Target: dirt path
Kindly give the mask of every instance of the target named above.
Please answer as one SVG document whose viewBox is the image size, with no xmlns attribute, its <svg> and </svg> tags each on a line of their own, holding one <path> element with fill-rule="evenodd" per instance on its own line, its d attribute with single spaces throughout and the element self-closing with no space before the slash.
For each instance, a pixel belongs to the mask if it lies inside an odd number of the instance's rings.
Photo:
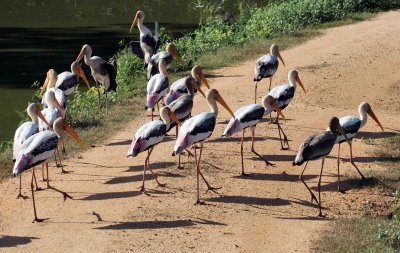
<svg viewBox="0 0 400 253">
<path fill-rule="evenodd" d="M 292 49 L 282 52 L 287 67 L 278 70 L 274 83 L 286 82 L 287 71 L 296 66 L 307 91 L 306 96 L 299 88 L 293 102 L 284 112 L 288 119 L 284 127 L 290 139 L 291 151 L 280 151 L 276 126 L 263 123 L 258 126 L 256 149 L 278 166 L 266 169 L 263 162 L 253 157 L 249 149 L 250 142 L 246 142 L 245 157 L 246 170 L 253 175 L 247 178 L 238 177 L 240 170 L 240 137 L 219 139 L 229 115 L 222 109 L 214 135 L 205 146 L 202 168 L 212 185 L 221 186 L 220 194 L 210 193 L 202 194 L 208 205 L 195 207 L 195 182 L 194 163 L 184 158 L 185 170 L 175 169 L 175 158 L 170 156 L 175 140 L 169 136 L 166 141 L 155 148 L 151 161 L 162 182 L 167 184 L 167 188 L 157 188 L 153 179 L 146 182 L 152 196 L 138 194 L 144 159 L 144 153 L 135 158 L 126 159 L 126 153 L 134 132 L 150 118 L 142 117 L 129 123 L 123 131 L 117 133 L 107 142 L 85 152 L 82 159 L 72 159 L 66 162 L 70 174 L 60 176 L 57 169 L 52 169 L 51 174 L 53 185 L 70 193 L 75 199 L 64 202 L 59 194 L 47 190 L 37 193 L 38 216 L 51 218 L 42 224 L 32 224 L 32 211 L 31 200 L 16 200 L 18 180 L 8 180 L 0 186 L 0 251 L 42 251 L 49 252 L 90 251 L 195 252 L 309 252 L 320 229 L 330 224 L 329 219 L 317 219 L 317 208 L 309 203 L 309 195 L 297 178 L 302 168 L 291 165 L 299 144 L 304 138 L 312 133 L 325 129 L 330 116 L 357 115 L 357 107 L 361 101 L 368 100 L 388 133 L 382 134 L 374 123 L 369 122 L 363 130 L 363 137 L 379 138 L 399 131 L 400 89 L 400 11 L 383 13 L 371 21 L 327 30 L 324 35 Z M 254 61 L 248 61 L 238 66 L 216 70 L 209 80 L 212 86 L 218 89 L 234 110 L 253 101 L 252 77 Z M 323 201 L 328 218 L 343 214 L 352 215 L 358 212 L 358 203 L 375 198 L 352 189 L 346 195 L 338 195 L 334 190 L 335 159 L 327 159 L 323 182 Z M 370 156 L 373 147 L 356 138 L 354 154 L 361 170 L 380 169 Z M 313 162 L 306 173 L 307 179 L 315 189 L 320 162 Z M 196 96 L 195 114 L 208 109 L 201 97 Z M 343 173 L 355 173 L 348 163 L 342 163 Z M 28 172 L 24 176 L 24 193 L 29 193 Z M 267 81 L 260 85 L 260 97 L 267 88 Z M 342 152 L 347 156 L 348 148 L 344 147 Z M 337 153 L 335 147 L 332 157 Z"/>
</svg>

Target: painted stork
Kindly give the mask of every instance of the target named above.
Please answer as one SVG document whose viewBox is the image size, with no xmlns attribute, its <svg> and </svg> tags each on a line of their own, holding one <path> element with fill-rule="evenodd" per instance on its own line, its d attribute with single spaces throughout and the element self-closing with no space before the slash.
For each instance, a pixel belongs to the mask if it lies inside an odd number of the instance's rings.
<svg viewBox="0 0 400 253">
<path fill-rule="evenodd" d="M 151 57 L 149 63 L 147 67 L 147 79 L 149 80 L 153 75 L 157 74 L 159 70 L 158 68 L 158 64 L 161 59 L 165 59 L 166 63 L 166 68 L 168 71 L 171 67 L 174 59 L 178 61 L 183 66 L 183 62 L 174 44 L 172 43 L 168 43 L 166 47 L 166 51 L 161 51 Z"/>
<path fill-rule="evenodd" d="M 190 76 L 179 79 L 172 84 L 168 93 L 165 98 L 165 101 L 167 105 L 171 104 L 174 100 L 178 99 L 181 96 L 188 93 L 188 89 L 186 88 L 186 84 L 187 80 Z M 196 82 L 199 87 L 201 87 L 202 83 L 209 89 L 210 89 L 210 87 L 206 78 L 204 75 L 202 70 L 200 66 L 196 65 L 192 68 L 191 72 L 191 79 L 192 77 Z"/>
<path fill-rule="evenodd" d="M 330 131 L 326 131 L 316 134 L 310 136 L 304 140 L 300 146 L 294 162 L 293 161 L 293 166 L 299 166 L 306 162 L 303 170 L 299 177 L 302 182 L 310 193 L 311 195 L 311 203 L 314 199 L 318 203 L 319 207 L 319 215 L 317 216 L 322 216 L 321 189 L 321 179 L 323 171 L 325 157 L 330 153 L 332 149 L 335 144 L 338 134 L 341 134 L 348 143 L 351 144 L 346 136 L 345 131 L 341 126 L 338 118 L 334 117 L 330 120 L 329 127 Z M 322 163 L 319 178 L 318 187 L 319 199 L 318 201 L 316 197 L 304 180 L 303 175 L 309 161 L 318 159 L 322 159 Z"/>
<path fill-rule="evenodd" d="M 35 134 L 39 132 L 39 127 L 38 116 L 50 129 L 51 127 L 41 112 L 39 106 L 34 103 L 30 103 L 27 108 L 27 113 L 31 119 L 31 121 L 28 121 L 19 126 L 16 131 L 14 136 L 13 149 L 13 162 L 14 164 L 20 153 L 22 144 L 30 137 Z M 26 197 L 22 195 L 21 188 L 22 175 L 20 173 L 20 178 L 19 193 L 16 199 Z M 41 190 L 40 189 L 37 184 L 35 173 L 33 168 L 32 172 L 32 176 L 34 177 L 36 188 L 37 190 Z"/>
<path fill-rule="evenodd" d="M 366 124 L 368 119 L 369 114 L 373 120 L 378 124 L 382 131 L 384 131 L 383 127 L 376 116 L 368 102 L 364 102 L 360 104 L 358 109 L 360 117 L 358 118 L 354 116 L 344 116 L 339 119 L 341 125 L 344 130 L 349 141 L 350 147 L 350 162 L 360 175 L 362 180 L 366 180 L 364 176 L 353 161 L 352 150 L 352 140 L 357 134 L 360 129 Z M 339 160 L 340 158 L 340 144 L 347 140 L 342 135 L 338 135 L 335 143 L 338 143 L 338 147 L 337 166 L 338 174 L 337 191 L 344 193 L 344 191 L 340 187 L 340 168 L 339 170 L 340 164 Z M 329 128 L 326 130 L 329 131 Z"/>
<path fill-rule="evenodd" d="M 189 118 L 190 118 L 193 107 L 194 90 L 199 91 L 205 98 L 205 95 L 195 80 L 189 75 L 185 80 L 185 85 L 188 93 L 181 96 L 168 105 L 168 106 L 176 117 L 178 118 L 180 122 L 183 122 Z M 167 130 L 168 133 L 173 127 L 176 127 L 176 137 L 178 137 L 178 126 L 175 122 L 171 122 L 170 126 Z M 179 155 L 177 169 L 181 168 L 180 163 L 181 165 L 181 152 Z M 186 150 L 190 156 L 192 155 L 190 151 Z"/>
<path fill-rule="evenodd" d="M 244 172 L 243 144 L 245 132 L 246 128 L 250 128 L 252 137 L 251 152 L 256 155 L 260 158 L 264 160 L 267 166 L 276 166 L 269 162 L 263 157 L 256 152 L 254 148 L 254 135 L 256 126 L 262 119 L 265 113 L 269 114 L 274 110 L 284 118 L 285 118 L 280 109 L 279 106 L 270 95 L 266 95 L 262 100 L 262 105 L 257 104 L 253 104 L 245 106 L 239 109 L 234 113 L 234 117 L 230 119 L 230 120 L 222 136 L 229 137 L 238 132 L 242 131 L 241 148 L 241 158 L 242 170 L 241 175 L 245 176 L 249 175 Z"/>
<path fill-rule="evenodd" d="M 54 132 L 49 130 L 42 131 L 29 137 L 22 145 L 21 147 L 19 156 L 17 158 L 13 168 L 13 173 L 14 177 L 26 170 L 30 169 L 37 165 L 44 163 L 53 155 L 56 149 L 59 144 L 63 139 L 65 137 L 64 130 L 67 132 L 82 145 L 85 145 L 79 138 L 77 134 L 67 125 L 65 123 L 61 118 L 57 118 L 54 122 L 53 126 Z M 40 219 L 37 217 L 34 194 L 33 186 L 33 182 L 34 178 L 32 174 L 31 187 L 32 198 L 33 204 L 34 218 L 33 222 L 41 222 L 46 219 Z M 56 191 L 64 195 L 64 201 L 68 198 L 73 198 L 65 192 L 59 190 L 49 185 L 49 181 L 47 181 L 48 188 Z"/>
<path fill-rule="evenodd" d="M 218 113 L 218 108 L 216 102 L 219 102 L 234 118 L 234 115 L 232 111 L 216 89 L 212 89 L 207 91 L 206 98 L 209 105 L 211 109 L 211 112 L 205 112 L 197 115 L 185 121 L 182 125 L 179 131 L 178 135 L 172 155 L 174 156 L 181 153 L 185 149 L 193 145 L 196 165 L 197 177 L 197 199 L 196 204 L 202 204 L 205 202 L 200 201 L 199 186 L 199 175 L 203 178 L 209 190 L 214 191 L 220 189 L 211 186 L 207 181 L 203 175 L 200 170 L 200 164 L 204 141 L 213 133 L 216 124 L 216 120 Z M 197 158 L 196 144 L 200 142 L 200 148 L 199 157 Z"/>
<path fill-rule="evenodd" d="M 108 117 L 108 100 L 107 93 L 112 90 L 116 92 L 117 86 L 116 80 L 117 70 L 116 65 L 107 62 L 103 59 L 97 56 L 92 56 L 92 49 L 90 45 L 85 44 L 82 48 L 76 60 L 78 62 L 84 59 L 85 64 L 91 68 L 91 73 L 95 81 L 98 94 L 98 113 L 100 113 L 100 96 L 99 83 L 101 83 L 104 87 L 106 98 L 106 114 Z"/>
<path fill-rule="evenodd" d="M 146 110 L 151 110 L 151 117 L 153 121 L 153 118 L 154 106 L 167 94 L 169 86 L 169 80 L 168 73 L 166 69 L 166 62 L 163 58 L 159 62 L 159 73 L 151 77 L 147 84 L 146 106 L 145 107 Z"/>
<path fill-rule="evenodd" d="M 55 87 L 63 91 L 64 95 L 68 96 L 72 94 L 76 88 L 79 81 L 79 77 L 81 77 L 87 86 L 88 90 L 89 91 L 91 87 L 79 63 L 80 62 L 74 61 L 71 65 L 71 72 L 67 71 L 65 71 L 59 74 L 56 82 Z"/>
<path fill-rule="evenodd" d="M 42 103 L 45 108 L 49 107 L 48 106 L 44 97 L 47 97 L 46 93 L 50 91 L 54 92 L 55 97 L 57 101 L 61 106 L 64 110 L 66 107 L 66 98 L 64 92 L 56 87 L 55 87 L 58 80 L 58 76 L 55 70 L 53 69 L 49 69 L 47 73 L 45 81 L 42 87 L 40 92 L 39 97 L 42 98 Z M 44 95 L 42 94 L 45 93 Z"/>
<path fill-rule="evenodd" d="M 289 84 L 284 84 L 275 87 L 267 94 L 274 98 L 274 102 L 280 106 L 278 107 L 282 110 L 286 108 L 289 105 L 293 98 L 296 90 L 296 84 L 297 82 L 306 94 L 306 91 L 302 82 L 299 77 L 297 70 L 293 69 L 288 73 Z M 277 114 L 276 120 L 275 124 L 276 123 L 278 127 L 278 131 L 280 140 L 281 148 L 283 150 L 289 149 L 289 143 L 287 137 L 282 128 L 279 122 L 279 118 Z M 288 147 L 283 147 L 285 143 Z M 281 132 L 283 136 L 283 141 L 282 139 Z"/>
<path fill-rule="evenodd" d="M 179 125 L 181 124 L 174 114 L 171 112 L 170 108 L 166 107 L 162 107 L 160 110 L 160 120 L 152 121 L 143 125 L 143 126 L 139 128 L 135 134 L 127 154 L 127 157 L 136 157 L 138 154 L 147 150 L 147 154 L 144 165 L 143 178 L 142 184 L 140 188 L 140 193 L 145 193 L 145 174 L 147 170 L 150 170 L 155 180 L 160 187 L 164 187 L 166 185 L 161 183 L 157 180 L 157 176 L 152 170 L 150 166 L 150 156 L 155 146 L 161 142 L 166 134 L 166 131 L 169 127 L 171 122 L 170 118 L 174 121 Z"/>
<path fill-rule="evenodd" d="M 140 49 L 139 51 L 136 47 L 135 42 L 131 42 L 132 50 L 137 56 L 144 59 L 144 63 L 146 68 L 151 58 L 157 51 L 159 46 L 159 42 L 158 40 L 147 27 L 143 25 L 143 23 L 145 16 L 144 12 L 139 10 L 136 14 L 135 18 L 132 24 L 130 29 L 130 33 L 132 33 L 132 31 L 136 25 L 137 24 L 140 34 L 140 39 L 139 46 L 140 44 Z"/>
<path fill-rule="evenodd" d="M 272 78 L 276 71 L 277 71 L 279 63 L 278 58 L 281 60 L 283 65 L 285 66 L 285 64 L 280 54 L 278 45 L 274 44 L 272 44 L 270 49 L 270 53 L 262 56 L 257 60 L 255 67 L 255 74 L 254 78 L 255 84 L 255 103 L 257 103 L 257 88 L 258 82 L 259 82 L 264 78 L 269 78 L 270 80 L 269 91 L 271 90 Z"/>
</svg>

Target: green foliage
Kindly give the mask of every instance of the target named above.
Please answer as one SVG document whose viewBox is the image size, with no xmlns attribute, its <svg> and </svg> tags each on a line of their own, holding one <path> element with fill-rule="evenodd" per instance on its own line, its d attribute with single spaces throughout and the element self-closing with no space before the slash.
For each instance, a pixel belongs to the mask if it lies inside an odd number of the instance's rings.
<svg viewBox="0 0 400 253">
<path fill-rule="evenodd" d="M 388 248 L 388 250 L 393 250 L 393 252 L 400 249 L 400 203 L 399 199 L 400 195 L 400 190 L 397 190 L 395 194 L 396 197 L 398 202 L 397 207 L 389 223 L 387 224 L 379 224 L 379 230 L 377 234 L 378 239 L 382 240 Z"/>
</svg>

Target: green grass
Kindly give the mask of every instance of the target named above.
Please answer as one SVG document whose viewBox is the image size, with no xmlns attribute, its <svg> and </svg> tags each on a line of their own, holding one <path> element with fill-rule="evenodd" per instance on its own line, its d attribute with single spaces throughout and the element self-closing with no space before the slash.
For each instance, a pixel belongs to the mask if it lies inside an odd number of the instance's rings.
<svg viewBox="0 0 400 253">
<path fill-rule="evenodd" d="M 393 214 L 390 220 L 384 218 L 376 219 L 368 215 L 369 210 L 361 210 L 363 217 L 349 218 L 341 218 L 336 220 L 323 232 L 321 237 L 315 243 L 315 252 L 397 252 L 400 250 L 399 246 L 400 238 L 400 203 L 399 199 L 400 195 L 400 135 L 379 140 L 370 141 L 370 144 L 379 147 L 374 153 L 384 168 L 378 171 L 369 171 L 364 174 L 367 178 L 374 178 L 373 183 L 366 187 L 379 187 L 393 193 L 397 200 L 397 204 L 393 209 Z"/>
</svg>

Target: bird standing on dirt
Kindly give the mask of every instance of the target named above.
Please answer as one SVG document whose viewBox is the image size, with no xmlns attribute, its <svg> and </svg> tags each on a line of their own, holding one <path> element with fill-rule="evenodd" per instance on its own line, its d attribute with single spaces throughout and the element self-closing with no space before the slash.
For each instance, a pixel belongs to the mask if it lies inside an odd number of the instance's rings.
<svg viewBox="0 0 400 253">
<path fill-rule="evenodd" d="M 232 111 L 216 89 L 212 89 L 207 91 L 206 98 L 212 112 L 205 112 L 197 115 L 185 121 L 182 125 L 179 131 L 177 139 L 174 147 L 172 155 L 174 156 L 181 153 L 185 149 L 193 145 L 196 166 L 197 176 L 197 199 L 196 204 L 202 204 L 205 202 L 200 201 L 199 186 L 199 175 L 203 178 L 209 190 L 214 191 L 220 189 L 211 186 L 207 181 L 203 175 L 200 170 L 200 164 L 202 153 L 203 148 L 203 144 L 206 139 L 210 137 L 214 130 L 216 123 L 216 119 L 218 115 L 218 107 L 216 102 L 218 102 L 234 117 L 235 117 Z M 197 143 L 200 143 L 200 149 L 199 156 L 197 159 Z"/>
<path fill-rule="evenodd" d="M 167 106 L 170 104 L 181 96 L 188 93 L 188 90 L 186 85 L 187 79 L 190 77 L 185 77 L 180 79 L 179 79 L 173 83 L 170 87 L 169 91 L 165 98 L 165 102 Z M 192 68 L 191 72 L 191 76 L 195 81 L 199 87 L 201 87 L 203 83 L 209 90 L 211 88 L 210 87 L 201 67 L 197 65 L 196 65 Z"/>
<path fill-rule="evenodd" d="M 264 78 L 269 78 L 270 80 L 269 91 L 271 90 L 272 78 L 276 71 L 277 71 L 279 63 L 278 58 L 282 61 L 282 62 L 285 67 L 285 64 L 280 54 L 279 50 L 278 45 L 274 44 L 272 44 L 270 49 L 270 53 L 262 56 L 257 60 L 255 67 L 255 73 L 254 77 L 255 85 L 255 94 L 254 103 L 257 103 L 257 88 L 258 82 L 262 80 Z"/>
<path fill-rule="evenodd" d="M 350 162 L 360 175 L 362 180 L 366 180 L 364 176 L 355 164 L 353 160 L 352 149 L 352 140 L 357 134 L 360 129 L 366 124 L 368 119 L 369 114 L 373 120 L 378 124 L 382 131 L 384 131 L 383 127 L 376 116 L 368 102 L 364 102 L 360 104 L 358 109 L 360 117 L 358 118 L 354 116 L 344 116 L 339 119 L 341 125 L 344 130 L 349 141 L 350 147 Z M 336 139 L 336 143 L 338 143 L 337 169 L 338 171 L 337 192 L 344 192 L 340 187 L 340 168 L 339 170 L 340 164 L 339 160 L 340 158 L 340 145 L 346 140 L 344 136 L 339 134 Z M 329 128 L 326 130 L 329 131 Z"/>
<path fill-rule="evenodd" d="M 116 91 L 117 87 L 116 78 L 117 72 L 116 63 L 112 64 L 107 62 L 103 59 L 97 56 L 92 56 L 92 49 L 90 45 L 85 44 L 82 48 L 76 60 L 78 62 L 84 59 L 85 64 L 91 68 L 91 73 L 95 81 L 98 94 L 98 113 L 100 113 L 100 94 L 99 87 L 98 83 L 101 83 L 104 87 L 106 98 L 106 114 L 108 117 L 108 100 L 107 93 L 112 90 Z"/>
<path fill-rule="evenodd" d="M 269 96 L 273 97 L 275 103 L 279 106 L 280 110 L 285 109 L 290 103 L 294 97 L 296 89 L 296 82 L 300 85 L 305 94 L 306 92 L 304 86 L 301 81 L 298 74 L 297 70 L 293 69 L 288 73 L 289 84 L 285 84 L 274 87 L 268 94 Z M 287 137 L 282 128 L 279 122 L 279 115 L 277 115 L 275 123 L 277 124 L 281 147 L 282 151 L 283 150 L 289 149 L 289 143 Z M 281 139 L 283 135 L 283 140 Z M 286 147 L 284 146 L 286 143 Z M 272 123 L 272 117 L 271 120 Z"/>
<path fill-rule="evenodd" d="M 319 215 L 317 216 L 322 216 L 321 189 L 321 181 L 323 170 L 325 157 L 330 153 L 332 149 L 335 144 L 338 134 L 341 134 L 350 145 L 348 138 L 346 137 L 345 130 L 340 126 L 339 119 L 335 117 L 330 119 L 329 127 L 330 131 L 325 131 L 321 133 L 312 135 L 305 139 L 301 145 L 293 163 L 293 166 L 299 166 L 306 162 L 303 170 L 299 177 L 302 182 L 310 193 L 311 195 L 311 203 L 314 199 L 318 203 L 319 209 Z M 319 201 L 309 187 L 303 179 L 303 175 L 309 161 L 318 159 L 322 159 L 322 163 L 319 178 L 318 185 Z"/>
<path fill-rule="evenodd" d="M 64 130 L 68 133 L 82 145 L 84 146 L 84 144 L 73 130 L 64 122 L 62 118 L 57 118 L 54 122 L 53 127 L 54 131 L 48 130 L 42 131 L 29 137 L 21 146 L 19 155 L 16 159 L 13 169 L 13 176 L 15 177 L 24 171 L 34 167 L 35 166 L 43 163 L 47 163 L 48 159 L 54 154 L 57 147 L 59 145 L 63 142 L 65 135 Z M 34 176 L 32 173 L 31 187 L 33 206 L 34 214 L 34 218 L 33 222 L 41 222 L 46 219 L 38 219 L 37 217 L 34 194 L 33 185 Z M 51 186 L 47 180 L 47 188 L 51 189 L 63 194 L 65 200 L 72 197 L 65 192 L 59 190 Z"/>
<path fill-rule="evenodd" d="M 140 39 L 139 44 L 140 48 L 137 48 L 137 44 L 134 40 L 130 44 L 132 48 L 132 52 L 140 58 L 144 59 L 144 64 L 146 68 L 151 58 L 157 51 L 159 46 L 158 40 L 151 32 L 147 27 L 143 25 L 143 23 L 145 16 L 144 12 L 139 10 L 136 14 L 135 18 L 132 24 L 130 29 L 130 33 L 132 33 L 133 28 L 137 25 L 140 33 Z"/>
<path fill-rule="evenodd" d="M 226 127 L 222 136 L 230 137 L 235 133 L 242 131 L 241 148 L 241 159 L 242 169 L 241 176 L 247 176 L 248 174 L 244 172 L 243 144 L 244 138 L 245 129 L 250 127 L 252 138 L 251 151 L 260 158 L 264 160 L 267 166 L 275 166 L 255 151 L 254 146 L 254 135 L 256 126 L 262 119 L 265 113 L 269 114 L 274 110 L 284 118 L 284 116 L 281 111 L 278 105 L 271 96 L 267 95 L 262 100 L 262 105 L 257 104 L 253 104 L 245 106 L 239 109 L 234 113 L 234 117 L 230 119 L 229 123 Z"/>
<path fill-rule="evenodd" d="M 147 154 L 144 165 L 143 178 L 142 184 L 140 188 L 140 193 L 145 192 L 145 174 L 147 170 L 150 170 L 155 180 L 160 187 L 164 187 L 166 185 L 160 183 L 157 179 L 156 174 L 152 170 L 150 166 L 150 156 L 155 146 L 161 142 L 164 138 L 166 134 L 167 129 L 170 127 L 171 119 L 176 122 L 179 126 L 181 123 L 171 111 L 171 109 L 167 107 L 162 107 L 160 110 L 160 120 L 152 121 L 143 125 L 143 126 L 139 128 L 135 134 L 129 149 L 128 152 L 127 157 L 136 157 L 138 154 L 147 150 Z"/>
</svg>

